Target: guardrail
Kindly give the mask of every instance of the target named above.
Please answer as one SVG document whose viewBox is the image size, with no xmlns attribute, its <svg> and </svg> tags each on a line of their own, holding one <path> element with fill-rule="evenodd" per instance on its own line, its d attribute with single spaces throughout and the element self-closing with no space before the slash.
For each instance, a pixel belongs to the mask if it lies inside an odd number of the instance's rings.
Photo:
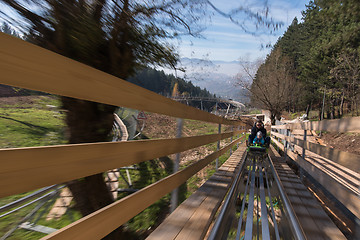
<svg viewBox="0 0 360 240">
<path fill-rule="evenodd" d="M 358 218 L 360 218 L 360 203 L 359 199 L 360 189 L 360 155 L 349 153 L 306 141 L 306 131 L 311 130 L 337 132 L 360 132 L 360 117 L 354 117 L 352 118 L 346 118 L 338 120 L 325 120 L 317 122 L 306 122 L 272 126 L 271 133 L 273 142 L 303 169 L 309 174 L 349 210 Z M 300 139 L 289 135 L 291 130 L 304 130 L 304 139 Z M 280 129 L 286 129 L 286 135 L 275 132 Z M 295 145 L 295 152 L 289 151 L 289 145 Z M 284 144 L 279 141 L 284 140 Z M 312 152 L 307 154 L 306 151 Z"/>
<path fill-rule="evenodd" d="M 0 32 L 0 83 L 8 85 L 41 91 L 59 95 L 162 114 L 174 117 L 236 126 L 240 127 L 244 126 L 241 122 L 225 119 L 189 106 L 177 102 L 75 61 Z M 2 197 L 51 185 L 130 165 L 190 149 L 235 136 L 244 131 L 236 130 L 231 132 L 182 138 L 100 143 L 78 144 L 0 150 L 0 197 Z M 180 171 L 173 174 L 87 216 L 52 234 L 48 235 L 43 239 L 98 239 L 102 238 L 181 184 L 218 157 L 222 155 L 243 138 L 238 138 L 224 147 Z"/>
</svg>

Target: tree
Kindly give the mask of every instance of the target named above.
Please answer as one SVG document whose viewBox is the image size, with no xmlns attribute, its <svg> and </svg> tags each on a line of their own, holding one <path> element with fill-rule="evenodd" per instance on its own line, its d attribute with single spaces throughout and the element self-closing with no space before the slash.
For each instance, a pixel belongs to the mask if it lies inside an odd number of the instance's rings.
<svg viewBox="0 0 360 240">
<path fill-rule="evenodd" d="M 293 101 L 296 96 L 295 92 L 297 85 L 293 72 L 293 64 L 289 57 L 282 55 L 280 48 L 275 48 L 267 58 L 263 64 L 259 61 L 254 65 L 242 66 L 245 74 L 237 76 L 240 85 L 248 90 L 251 94 L 251 103 L 255 106 L 264 109 L 269 110 L 271 114 L 271 123 L 275 125 L 275 120 L 280 118 L 281 113 L 285 108 L 289 102 Z"/>
<path fill-rule="evenodd" d="M 359 94 L 360 86 L 360 59 L 356 52 L 348 53 L 350 52 L 341 52 L 334 60 L 336 64 L 330 71 L 330 76 L 338 82 L 342 83 L 342 87 L 339 92 L 340 97 L 341 99 L 340 106 L 338 110 L 338 115 L 341 116 L 343 115 L 343 107 L 345 98 L 345 94 L 350 104 L 352 112 L 358 114 L 357 99 Z"/>
<path fill-rule="evenodd" d="M 308 38 L 300 45 L 304 46 L 303 53 L 299 61 L 299 78 L 308 86 L 312 86 L 311 91 L 315 101 L 319 102 L 321 98 L 315 96 L 321 96 L 323 91 L 326 87 L 326 94 L 328 114 L 330 118 L 335 118 L 335 108 L 337 105 L 340 114 L 345 99 L 350 99 L 349 95 L 345 97 L 343 93 L 348 81 L 339 77 L 339 73 L 336 69 L 343 68 L 338 64 L 343 65 L 340 59 L 344 59 L 344 53 L 349 56 L 359 56 L 360 38 L 360 6 L 356 0 L 336 1 L 332 0 L 328 1 L 320 0 L 316 1 L 311 1 L 303 13 L 304 22 L 302 35 Z M 337 115 L 342 116 L 342 114 Z"/>
<path fill-rule="evenodd" d="M 284 110 L 298 111 L 297 109 L 307 109 L 307 115 L 309 113 L 311 106 L 318 107 L 320 113 L 322 106 L 322 97 L 324 92 L 326 96 L 326 111 L 329 118 L 336 118 L 336 108 L 340 118 L 343 114 L 343 105 L 350 106 L 354 112 L 357 104 L 357 86 L 356 73 L 355 69 L 359 60 L 360 40 L 360 6 L 357 1 L 353 0 L 340 1 L 332 0 L 327 1 L 323 0 L 315 0 L 309 2 L 303 14 L 303 22 L 299 23 L 295 18 L 282 37 L 278 39 L 273 50 L 281 49 L 281 54 L 288 57 L 293 64 L 292 72 L 297 84 L 301 85 L 302 92 L 296 94 L 297 98 L 291 100 Z"/>
</svg>

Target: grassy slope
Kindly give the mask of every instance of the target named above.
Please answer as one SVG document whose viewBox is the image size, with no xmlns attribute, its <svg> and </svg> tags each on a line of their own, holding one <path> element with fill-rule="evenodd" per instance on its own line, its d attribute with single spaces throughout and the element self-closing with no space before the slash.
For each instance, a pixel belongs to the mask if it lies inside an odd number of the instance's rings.
<svg viewBox="0 0 360 240">
<path fill-rule="evenodd" d="M 64 127 L 64 115 L 59 112 L 57 108 L 51 106 L 59 107 L 60 105 L 58 98 L 51 96 L 30 96 L 28 97 L 21 97 L 21 101 L 14 101 L 15 98 L 0 99 L 1 108 L 0 109 L 0 148 L 11 148 L 37 146 L 52 145 L 65 143 L 63 131 Z M 0 236 L 4 235 L 7 231 L 11 229 L 37 205 L 33 204 L 29 206 L 5 217 L 1 218 L 0 225 Z M 18 229 L 7 239 L 38 239 L 46 235 L 44 234 Z M 38 224 L 56 228 L 60 228 L 65 226 L 72 222 L 68 215 L 64 216 L 60 221 L 46 221 L 44 218 L 46 215 L 39 220 Z M 30 193 L 25 193 L 7 197 L 0 199 L 0 206 L 4 205 L 22 197 Z M 77 212 L 71 209 L 73 219 L 77 219 L 81 216 Z M 47 204 L 52 206 L 54 199 Z"/>
<path fill-rule="evenodd" d="M 51 145 L 64 143 L 63 131 L 64 123 L 63 121 L 64 115 L 53 108 L 46 105 L 59 106 L 60 102 L 57 98 L 45 96 L 41 96 L 39 97 L 29 97 L 28 103 L 22 103 L 21 105 L 13 104 L 1 103 L 0 114 L 0 148 L 8 148 L 21 147 L 38 146 Z"/>
</svg>

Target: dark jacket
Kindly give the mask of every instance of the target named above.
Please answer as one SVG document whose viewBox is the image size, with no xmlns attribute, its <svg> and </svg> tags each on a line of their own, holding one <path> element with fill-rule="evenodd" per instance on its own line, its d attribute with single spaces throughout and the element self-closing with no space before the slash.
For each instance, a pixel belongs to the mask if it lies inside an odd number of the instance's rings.
<svg viewBox="0 0 360 240">
<path fill-rule="evenodd" d="M 267 135 L 267 132 L 265 128 L 263 127 L 260 129 L 256 127 L 256 126 L 255 124 L 251 130 L 251 135 L 255 138 L 258 131 L 261 131 L 263 135 L 264 139 Z"/>
</svg>

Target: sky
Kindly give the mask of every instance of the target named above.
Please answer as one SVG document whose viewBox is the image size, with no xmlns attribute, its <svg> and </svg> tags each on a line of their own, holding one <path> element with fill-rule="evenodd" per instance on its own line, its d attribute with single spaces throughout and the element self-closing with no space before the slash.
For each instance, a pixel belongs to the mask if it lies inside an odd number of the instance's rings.
<svg viewBox="0 0 360 240">
<path fill-rule="evenodd" d="M 244 32 L 240 27 L 233 23 L 228 19 L 216 13 L 211 17 L 211 21 L 202 33 L 203 38 L 183 37 L 181 42 L 177 43 L 179 48 L 180 57 L 205 59 L 213 61 L 219 60 L 227 62 L 241 60 L 253 61 L 259 58 L 265 58 L 270 51 L 269 48 L 260 47 L 269 43 L 274 44 L 280 36 L 281 37 L 296 16 L 301 21 L 301 11 L 305 10 L 305 6 L 310 0 L 268 0 L 269 13 L 272 18 L 277 21 L 283 22 L 283 26 L 272 35 L 269 29 L 263 29 L 255 35 Z M 255 10 L 261 6 L 265 1 L 226 0 L 216 1 L 211 2 L 223 12 L 227 12 L 238 6 L 251 3 L 251 8 Z"/>
<path fill-rule="evenodd" d="M 202 33 L 202 38 L 196 38 L 188 36 L 183 36 L 180 41 L 171 42 L 178 47 L 181 58 L 196 58 L 214 61 L 224 61 L 228 62 L 240 60 L 253 61 L 259 58 L 265 58 L 270 51 L 270 48 L 261 48 L 267 44 L 274 44 L 279 37 L 283 34 L 291 23 L 295 16 L 300 20 L 301 18 L 301 11 L 305 10 L 305 6 L 310 0 L 211 0 L 210 2 L 217 8 L 226 13 L 240 6 L 249 7 L 252 11 L 256 12 L 262 9 L 266 1 L 270 10 L 269 14 L 275 21 L 282 22 L 284 25 L 273 34 L 270 34 L 270 29 L 262 29 L 254 35 L 244 32 L 240 27 L 233 23 L 228 19 L 215 12 L 208 6 L 208 14 L 211 14 L 211 9 L 213 14 L 206 24 L 206 28 Z M 8 7 L 1 4 L 2 10 L 6 12 L 11 13 Z M 246 22 L 251 30 L 255 24 L 248 24 L 252 21 Z M 241 21 L 249 16 L 240 16 Z"/>
</svg>

